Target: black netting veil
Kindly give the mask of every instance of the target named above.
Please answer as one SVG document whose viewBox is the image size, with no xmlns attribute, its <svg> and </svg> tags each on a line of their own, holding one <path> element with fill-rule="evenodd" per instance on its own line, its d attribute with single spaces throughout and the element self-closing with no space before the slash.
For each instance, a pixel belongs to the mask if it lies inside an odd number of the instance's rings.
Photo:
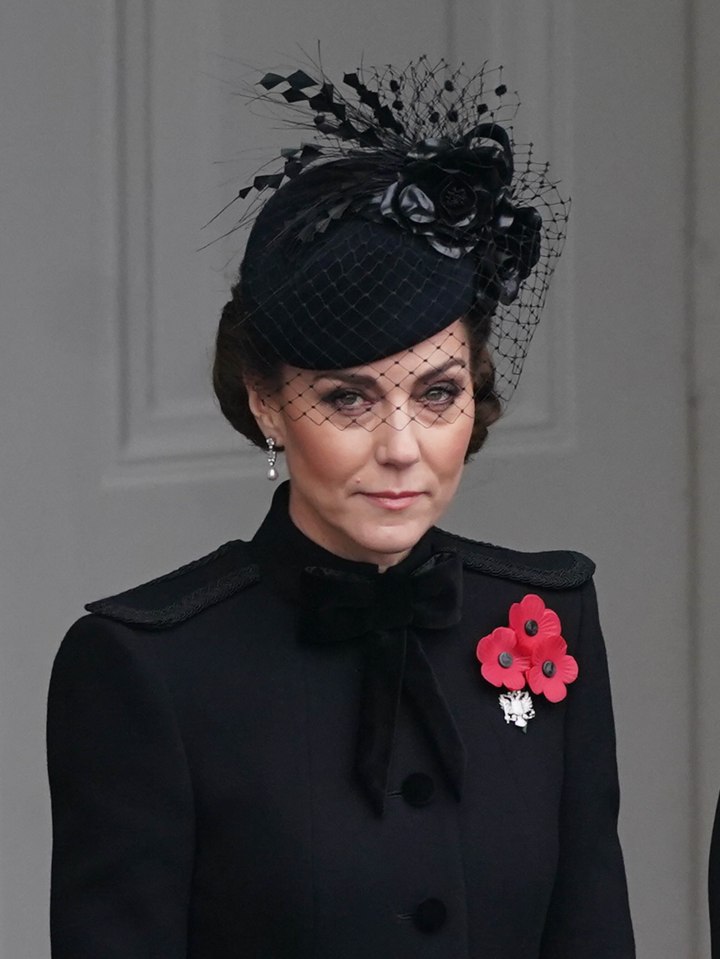
<svg viewBox="0 0 720 959">
<path fill-rule="evenodd" d="M 286 74 L 268 73 L 260 80 L 255 101 L 278 112 L 299 142 L 283 150 L 275 169 L 265 168 L 237 197 L 248 206 L 232 229 L 253 222 L 238 281 L 222 319 L 243 353 L 244 371 L 300 415 L 345 426 L 357 423 L 370 427 L 391 417 L 398 426 L 412 419 L 433 424 L 470 412 L 478 401 L 505 403 L 515 389 L 564 239 L 569 209 L 543 163 L 536 162 L 531 145 L 517 145 L 512 136 L 518 98 L 508 92 L 500 69 L 484 68 L 474 74 L 420 58 L 403 69 L 389 67 L 348 72 L 336 87 L 315 64 Z"/>
</svg>

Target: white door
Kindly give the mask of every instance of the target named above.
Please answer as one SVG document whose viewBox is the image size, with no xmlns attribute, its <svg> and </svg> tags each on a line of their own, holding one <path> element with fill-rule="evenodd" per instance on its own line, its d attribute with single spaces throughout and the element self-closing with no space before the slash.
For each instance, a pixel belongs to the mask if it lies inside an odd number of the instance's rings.
<svg viewBox="0 0 720 959">
<path fill-rule="evenodd" d="M 683 0 L 630 0 L 595 3 L 566 0 L 453 0 L 426 6 L 411 0 L 233 2 L 229 0 L 79 0 L 8 0 L 0 17 L 0 269 L 2 458 L 0 486 L 2 658 L 0 677 L 0 959 L 41 959 L 49 955 L 46 917 L 50 832 L 44 768 L 44 699 L 51 661 L 63 633 L 87 601 L 137 583 L 254 530 L 270 496 L 261 459 L 224 424 L 210 396 L 209 371 L 214 327 L 237 259 L 234 241 L 195 252 L 212 235 L 199 229 L 274 149 L 287 142 L 250 116 L 233 92 L 263 69 L 287 63 L 303 48 L 314 54 L 318 36 L 328 74 L 365 62 L 399 62 L 422 51 L 478 64 L 485 58 L 504 63 L 507 82 L 522 92 L 518 138 L 526 126 L 573 198 L 571 238 L 515 404 L 468 472 L 446 525 L 468 535 L 527 549 L 566 547 L 585 550 L 598 562 L 598 580 L 614 685 L 623 794 L 622 827 L 640 955 L 664 959 L 701 955 L 692 897 L 700 885 L 699 866 L 691 857 L 690 681 L 686 538 L 688 533 L 684 286 L 684 112 Z"/>
</svg>

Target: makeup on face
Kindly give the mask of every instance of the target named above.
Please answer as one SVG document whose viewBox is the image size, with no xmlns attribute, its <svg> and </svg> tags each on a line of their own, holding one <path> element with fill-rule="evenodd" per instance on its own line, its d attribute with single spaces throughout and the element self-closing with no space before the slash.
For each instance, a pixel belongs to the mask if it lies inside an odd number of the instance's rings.
<svg viewBox="0 0 720 959">
<path fill-rule="evenodd" d="M 458 322 L 411 349 L 365 366 L 339 371 L 310 371 L 286 367 L 283 387 L 278 396 L 275 411 L 278 440 L 284 447 L 291 482 L 290 515 L 297 526 L 311 539 L 340 556 L 386 567 L 400 561 L 444 512 L 458 487 L 474 422 L 474 405 L 469 350 L 462 321 Z"/>
</svg>

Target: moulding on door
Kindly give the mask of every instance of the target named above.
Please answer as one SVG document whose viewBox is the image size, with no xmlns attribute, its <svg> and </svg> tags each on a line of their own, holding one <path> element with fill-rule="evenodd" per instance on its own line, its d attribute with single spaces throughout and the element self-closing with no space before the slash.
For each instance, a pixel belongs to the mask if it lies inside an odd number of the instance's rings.
<svg viewBox="0 0 720 959">
<path fill-rule="evenodd" d="M 118 0 L 116 59 L 116 172 L 118 279 L 117 331 L 119 387 L 117 445 L 107 476 L 109 482 L 132 483 L 256 471 L 262 467 L 223 420 L 210 392 L 210 354 L 214 327 L 229 284 L 196 252 L 203 239 L 198 226 L 227 199 L 227 187 L 220 187 L 216 161 L 224 152 L 221 132 L 225 103 L 204 73 L 210 53 L 222 47 L 217 38 L 221 1 L 203 5 L 202 16 L 193 0 Z M 572 377 L 571 252 L 569 248 L 541 329 L 536 338 L 521 387 L 488 455 L 497 457 L 561 448 L 573 442 Z M 555 25 L 568 0 L 547 0 L 535 4 L 521 31 L 502 3 L 489 3 L 492 24 L 490 48 L 503 48 L 509 59 L 521 61 L 534 80 L 533 93 L 539 103 L 532 124 L 543 129 L 543 152 L 562 156 L 562 171 L 569 177 L 570 152 L 567 62 L 558 55 Z M 456 58 L 462 58 L 470 38 L 465 27 L 475 22 L 469 0 L 447 0 L 449 48 Z"/>
</svg>

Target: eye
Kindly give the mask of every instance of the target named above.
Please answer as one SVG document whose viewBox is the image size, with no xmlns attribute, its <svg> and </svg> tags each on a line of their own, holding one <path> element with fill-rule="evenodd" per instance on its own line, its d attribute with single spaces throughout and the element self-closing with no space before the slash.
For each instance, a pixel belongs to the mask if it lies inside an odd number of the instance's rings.
<svg viewBox="0 0 720 959">
<path fill-rule="evenodd" d="M 460 394 L 462 390 L 459 384 L 453 381 L 432 384 L 423 394 L 421 399 L 429 406 L 436 408 L 441 408 L 451 405 Z"/>
<path fill-rule="evenodd" d="M 372 406 L 372 402 L 359 391 L 345 388 L 338 388 L 330 392 L 322 397 L 322 402 L 336 411 L 349 415 L 356 416 L 361 414 L 368 410 Z"/>
</svg>

